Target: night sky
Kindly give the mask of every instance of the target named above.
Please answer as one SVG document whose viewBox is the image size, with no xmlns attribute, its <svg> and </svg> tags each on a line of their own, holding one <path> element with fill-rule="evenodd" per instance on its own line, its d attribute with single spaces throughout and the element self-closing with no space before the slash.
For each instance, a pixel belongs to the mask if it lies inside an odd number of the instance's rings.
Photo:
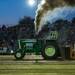
<svg viewBox="0 0 75 75">
<path fill-rule="evenodd" d="M 17 24 L 19 20 L 25 16 L 30 16 L 34 18 L 35 17 L 35 13 L 37 6 L 31 7 L 29 6 L 27 2 L 29 0 L 0 0 L 0 25 L 3 24 Z"/>
<path fill-rule="evenodd" d="M 0 0 L 0 25 L 6 24 L 7 26 L 7 24 L 10 25 L 16 25 L 17 24 L 19 20 L 25 16 L 29 16 L 33 18 L 35 18 L 35 13 L 36 15 L 35 11 L 36 13 L 37 7 L 37 3 L 36 3 L 36 5 L 32 6 L 31 7 L 28 3 L 28 0 Z M 65 17 L 68 18 L 66 17 L 71 18 L 73 16 L 75 16 L 75 9 L 74 7 L 73 12 L 71 10 L 70 12 L 68 8 L 67 10 L 69 11 L 64 11 L 63 15 L 68 14 L 69 15 Z M 37 1 L 38 1 L 38 5 L 41 0 L 40 0 L 35 0 L 37 2 Z M 57 17 L 53 14 L 55 18 L 59 18 Z M 60 15 L 62 14 L 61 12 Z M 55 11 L 55 13 L 56 13 L 56 12 Z M 65 12 L 66 12 L 66 13 L 65 14 Z M 67 13 L 67 12 L 68 12 L 69 13 Z M 59 17 L 60 17 L 60 16 L 59 15 Z M 51 18 L 52 18 L 52 17 L 51 16 Z M 49 18 L 49 20 L 50 20 L 50 19 Z"/>
</svg>

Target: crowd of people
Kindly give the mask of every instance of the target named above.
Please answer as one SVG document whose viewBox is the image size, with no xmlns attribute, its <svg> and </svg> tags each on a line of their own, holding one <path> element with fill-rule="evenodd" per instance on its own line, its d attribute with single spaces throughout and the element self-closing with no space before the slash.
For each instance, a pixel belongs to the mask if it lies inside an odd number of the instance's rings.
<svg viewBox="0 0 75 75">
<path fill-rule="evenodd" d="M 8 29 L 4 24 L 0 29 L 0 47 L 8 47 L 15 48 L 13 47 L 16 39 L 16 35 L 14 34 L 10 31 L 8 31 Z"/>
</svg>

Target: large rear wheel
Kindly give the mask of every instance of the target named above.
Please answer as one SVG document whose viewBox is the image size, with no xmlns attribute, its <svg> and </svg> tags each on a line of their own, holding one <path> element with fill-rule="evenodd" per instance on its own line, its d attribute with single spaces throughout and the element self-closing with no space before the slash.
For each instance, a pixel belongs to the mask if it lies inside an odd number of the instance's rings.
<svg viewBox="0 0 75 75">
<path fill-rule="evenodd" d="M 48 60 L 52 59 L 56 59 L 58 55 L 58 47 L 56 45 L 52 44 L 49 44 L 45 45 L 41 53 L 44 58 L 44 59 Z"/>
</svg>

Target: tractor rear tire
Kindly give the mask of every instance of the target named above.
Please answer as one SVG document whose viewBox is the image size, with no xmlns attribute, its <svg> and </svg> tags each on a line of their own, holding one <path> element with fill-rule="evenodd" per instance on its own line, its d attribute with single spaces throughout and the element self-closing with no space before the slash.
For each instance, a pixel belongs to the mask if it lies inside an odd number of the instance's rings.
<svg viewBox="0 0 75 75">
<path fill-rule="evenodd" d="M 56 43 L 52 44 L 46 44 L 42 50 L 41 53 L 45 60 L 48 60 L 57 59 L 58 55 L 58 50 L 60 49 L 54 44 Z"/>
</svg>

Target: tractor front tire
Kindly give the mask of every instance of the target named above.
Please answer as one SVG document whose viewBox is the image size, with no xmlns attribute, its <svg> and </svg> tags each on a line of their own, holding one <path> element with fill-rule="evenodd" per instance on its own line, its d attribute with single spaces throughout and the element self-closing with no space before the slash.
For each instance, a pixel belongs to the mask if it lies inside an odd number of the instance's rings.
<svg viewBox="0 0 75 75">
<path fill-rule="evenodd" d="M 17 60 L 22 60 L 24 58 L 25 54 L 19 51 L 15 52 L 15 55 L 14 55 Z"/>
</svg>

